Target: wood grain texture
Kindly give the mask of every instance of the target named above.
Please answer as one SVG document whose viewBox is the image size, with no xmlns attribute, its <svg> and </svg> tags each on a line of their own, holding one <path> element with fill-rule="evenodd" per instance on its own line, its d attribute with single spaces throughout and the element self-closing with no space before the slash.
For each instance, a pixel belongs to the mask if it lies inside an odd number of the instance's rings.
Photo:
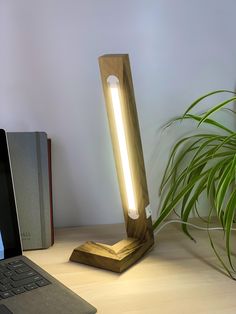
<svg viewBox="0 0 236 314">
<path fill-rule="evenodd" d="M 128 239 L 120 241 L 118 243 L 109 246 L 104 244 L 92 242 L 87 242 L 81 246 L 74 249 L 70 258 L 71 261 L 77 262 L 117 272 L 122 272 L 128 268 L 144 255 L 144 253 L 151 248 L 154 242 L 151 217 L 146 218 L 146 212 L 145 208 L 149 205 L 149 200 L 141 140 L 133 87 L 129 59 L 128 55 L 106 55 L 99 58 L 99 62 L 108 118 L 117 173 L 119 184 L 122 203 L 125 220 Z M 111 75 L 117 76 L 119 83 L 122 116 L 124 124 L 130 166 L 135 195 L 135 202 L 140 216 L 136 219 L 131 219 L 128 214 L 128 205 L 125 187 L 122 167 L 113 109 L 107 81 L 107 78 Z"/>
<path fill-rule="evenodd" d="M 146 251 L 152 247 L 154 241 L 141 241 L 137 239 L 131 238 L 127 238 L 129 239 L 122 240 L 113 245 L 110 245 L 89 241 L 75 249 L 74 250 L 70 258 L 71 261 L 93 266 L 109 270 L 120 273 L 127 269 L 143 256 Z"/>
<path fill-rule="evenodd" d="M 54 246 L 46 250 L 30 251 L 23 253 L 38 264 L 64 284 L 92 304 L 98 309 L 98 314 L 189 314 L 236 314 L 235 282 L 229 279 L 216 269 L 219 264 L 210 246 L 206 232 L 190 228 L 192 234 L 197 241 L 196 245 L 180 231 L 180 225 L 168 225 L 157 235 L 154 248 L 130 269 L 120 274 L 68 261 L 71 252 L 75 246 L 83 243 L 88 239 L 109 244 L 114 243 L 125 237 L 126 233 L 124 224 L 117 225 L 103 225 L 88 227 L 56 229 Z M 211 233 L 217 243 L 217 249 L 221 246 L 223 233 L 216 231 Z M 235 233 L 232 233 L 232 241 L 236 240 Z M 199 220 L 194 223 L 201 224 Z"/>
<path fill-rule="evenodd" d="M 99 62 L 102 82 L 109 124 L 114 155 L 120 191 L 126 226 L 128 237 L 137 238 L 140 240 L 149 240 L 153 238 L 151 217 L 147 220 L 145 209 L 149 204 L 149 200 L 145 169 L 139 125 L 134 93 L 132 78 L 128 54 L 122 54 L 120 55 L 104 55 L 99 58 Z M 128 204 L 126 194 L 123 174 L 115 123 L 110 92 L 108 87 L 107 78 L 111 75 L 116 76 L 119 80 L 122 116 L 123 118 L 131 171 L 134 187 L 136 205 L 140 215 L 138 219 L 131 219 L 128 215 Z"/>
</svg>

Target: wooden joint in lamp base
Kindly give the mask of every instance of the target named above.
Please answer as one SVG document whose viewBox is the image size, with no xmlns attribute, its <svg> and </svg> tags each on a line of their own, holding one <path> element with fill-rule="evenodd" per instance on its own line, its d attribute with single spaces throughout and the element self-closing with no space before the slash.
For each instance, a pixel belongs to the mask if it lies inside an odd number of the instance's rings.
<svg viewBox="0 0 236 314">
<path fill-rule="evenodd" d="M 141 216 L 135 223 L 136 224 L 138 223 L 143 226 L 142 236 L 134 238 L 129 237 L 118 242 L 113 245 L 110 245 L 89 241 L 78 247 L 74 249 L 70 257 L 70 261 L 76 262 L 92 266 L 108 270 L 119 273 L 121 273 L 127 269 L 139 260 L 147 251 L 151 249 L 154 243 L 154 237 L 153 233 L 151 217 L 143 219 Z M 127 233 L 131 232 L 136 229 L 136 225 L 128 224 Z"/>
<path fill-rule="evenodd" d="M 137 239 L 132 238 L 128 238 L 120 241 L 113 245 L 108 245 L 89 241 L 74 250 L 70 258 L 71 261 L 76 262 L 108 270 L 115 272 L 120 273 L 126 270 L 143 256 L 147 250 L 151 248 L 154 242 L 150 239 L 145 241 L 141 241 Z"/>
</svg>

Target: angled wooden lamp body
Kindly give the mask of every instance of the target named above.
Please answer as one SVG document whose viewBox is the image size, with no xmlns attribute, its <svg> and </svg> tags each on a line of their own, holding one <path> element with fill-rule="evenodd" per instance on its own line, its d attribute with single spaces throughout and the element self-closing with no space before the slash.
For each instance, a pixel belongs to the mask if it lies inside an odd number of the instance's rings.
<svg viewBox="0 0 236 314">
<path fill-rule="evenodd" d="M 110 270 L 116 272 L 122 272 L 138 260 L 147 250 L 151 248 L 154 242 L 151 217 L 149 210 L 149 201 L 145 170 L 139 127 L 129 60 L 128 54 L 120 55 L 104 55 L 99 58 L 99 62 L 106 105 L 116 166 L 125 221 L 127 234 L 127 239 L 122 240 L 113 245 L 109 245 L 91 242 L 87 242 L 73 251 L 70 260 L 101 268 Z M 120 139 L 118 134 L 120 126 L 119 123 L 119 118 L 124 130 L 125 142 L 127 153 L 127 162 L 129 166 L 129 180 L 132 187 L 133 195 L 129 196 L 127 190 L 127 181 L 123 163 L 124 161 L 120 147 Z M 117 121 L 114 105 L 116 95 L 119 99 L 118 122 Z M 115 83 L 115 96 L 111 93 L 111 85 Z"/>
</svg>

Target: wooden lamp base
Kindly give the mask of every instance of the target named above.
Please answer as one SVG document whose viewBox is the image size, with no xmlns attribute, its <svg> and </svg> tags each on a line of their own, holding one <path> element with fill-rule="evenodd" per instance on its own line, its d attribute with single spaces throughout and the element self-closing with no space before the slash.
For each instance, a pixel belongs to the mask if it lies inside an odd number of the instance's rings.
<svg viewBox="0 0 236 314">
<path fill-rule="evenodd" d="M 153 239 L 143 241 L 133 238 L 129 238 L 122 240 L 113 245 L 108 245 L 89 241 L 78 247 L 74 249 L 70 258 L 71 261 L 80 263 L 120 273 L 127 269 L 139 259 L 143 256 L 146 251 L 151 248 L 154 242 Z"/>
</svg>

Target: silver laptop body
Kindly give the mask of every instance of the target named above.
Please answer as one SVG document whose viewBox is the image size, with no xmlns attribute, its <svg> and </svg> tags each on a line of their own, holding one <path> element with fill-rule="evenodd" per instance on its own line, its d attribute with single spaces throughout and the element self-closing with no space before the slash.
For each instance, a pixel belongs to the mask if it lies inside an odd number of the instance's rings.
<svg viewBox="0 0 236 314">
<path fill-rule="evenodd" d="M 22 252 L 15 200 L 9 157 L 6 135 L 4 130 L 0 129 L 0 314 L 8 314 L 12 313 L 17 314 L 70 314 L 74 314 L 78 313 L 85 314 L 96 313 L 96 309 L 84 300 L 62 284 L 26 257 L 22 256 Z"/>
</svg>

